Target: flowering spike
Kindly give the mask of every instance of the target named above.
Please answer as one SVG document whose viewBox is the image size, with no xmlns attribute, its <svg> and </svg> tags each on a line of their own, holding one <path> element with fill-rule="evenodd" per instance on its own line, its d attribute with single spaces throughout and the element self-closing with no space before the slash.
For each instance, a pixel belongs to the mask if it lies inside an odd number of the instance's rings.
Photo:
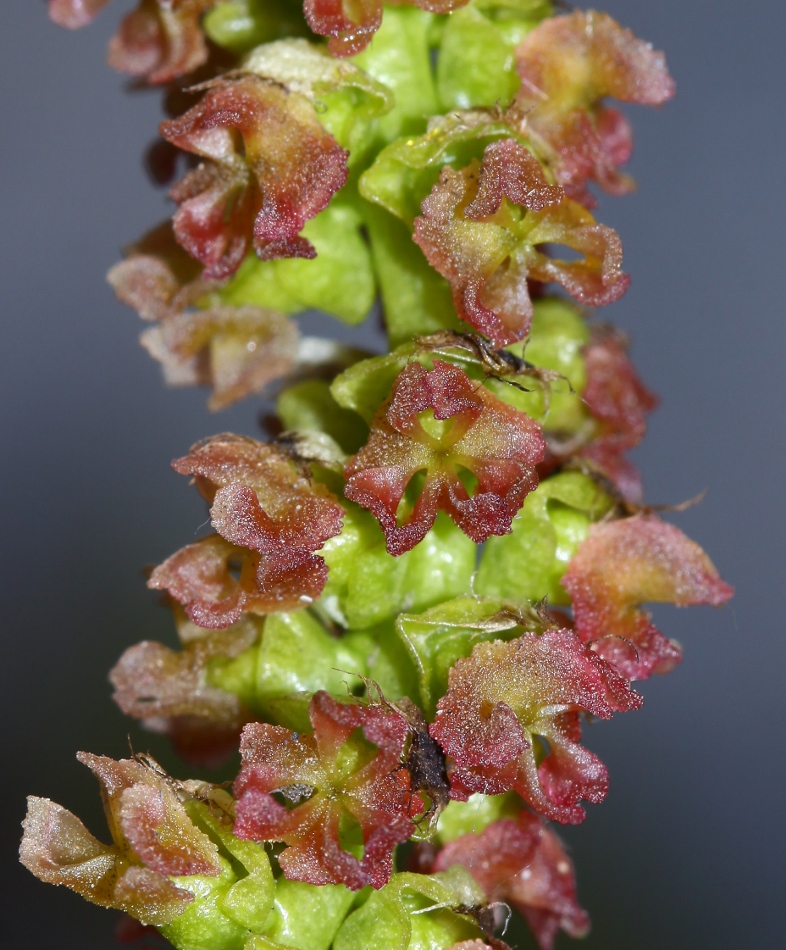
<svg viewBox="0 0 786 950">
<path fill-rule="evenodd" d="M 524 37 L 516 52 L 517 67 L 522 83 L 514 105 L 514 112 L 520 115 L 533 142 L 542 146 L 545 156 L 553 165 L 556 178 L 572 198 L 591 208 L 595 203 L 586 186 L 590 179 L 612 194 L 621 194 L 633 188 L 633 181 L 617 169 L 629 159 L 632 149 L 632 135 L 626 119 L 619 111 L 598 105 L 604 96 L 610 96 L 622 101 L 648 105 L 661 105 L 674 95 L 675 87 L 666 67 L 664 56 L 626 30 L 607 14 L 577 11 L 571 14 L 546 20 Z"/>
<path fill-rule="evenodd" d="M 354 891 L 368 885 L 383 887 L 392 872 L 392 848 L 414 832 L 412 818 L 424 809 L 422 799 L 410 790 L 410 773 L 400 765 L 409 730 L 405 718 L 386 704 L 339 703 L 324 691 L 316 693 L 308 710 L 314 733 L 301 736 L 282 727 L 256 723 L 245 727 L 241 744 L 243 766 L 234 787 L 237 800 L 236 836 L 257 841 L 284 841 L 288 846 L 278 858 L 287 878 L 317 884 L 342 883 Z M 364 851 L 360 859 L 345 849 L 340 838 L 348 816 L 360 825 Z M 273 793 L 280 793 L 293 806 L 288 808 L 274 800 Z"/>
<path fill-rule="evenodd" d="M 495 795 L 514 788 L 539 814 L 564 823 L 579 823 L 586 816 L 578 801 L 601 802 L 607 793 L 608 777 L 604 764 L 580 745 L 580 712 L 607 719 L 615 712 L 639 708 L 643 700 L 614 668 L 586 648 L 570 630 L 548 629 L 542 634 L 526 633 L 517 640 L 478 643 L 470 658 L 460 659 L 450 672 L 448 693 L 437 704 L 437 717 L 430 731 L 453 762 L 451 781 L 453 798 L 465 799 L 471 791 Z M 542 758 L 543 738 L 550 749 Z"/>
<path fill-rule="evenodd" d="M 171 923 L 194 900 L 192 893 L 172 883 L 167 876 L 200 875 L 217 876 L 221 869 L 217 847 L 190 819 L 181 800 L 189 797 L 188 786 L 173 781 L 151 760 L 114 760 L 81 752 L 77 757 L 94 772 L 99 781 L 113 845 L 107 846 L 95 839 L 72 813 L 49 800 L 29 797 L 20 856 L 22 863 L 42 880 L 65 885 L 96 904 L 121 909 L 145 923 L 160 925 Z"/>
<path fill-rule="evenodd" d="M 516 820 L 506 819 L 492 823 L 480 834 L 470 833 L 448 843 L 438 854 L 434 866 L 434 870 L 443 871 L 456 864 L 466 866 L 483 889 L 489 901 L 507 903 L 526 919 L 542 950 L 552 950 L 559 929 L 576 938 L 585 936 L 589 929 L 589 916 L 577 903 L 574 868 L 558 837 L 535 816 L 523 811 Z"/>
<path fill-rule="evenodd" d="M 193 446 L 189 455 L 172 463 L 177 472 L 194 476 L 199 490 L 210 504 L 212 524 L 218 533 L 182 549 L 154 570 L 147 585 L 155 589 L 165 589 L 184 606 L 189 617 L 200 626 L 219 628 L 231 625 L 247 611 L 258 613 L 302 607 L 320 594 L 328 575 L 325 563 L 314 552 L 340 531 L 343 509 L 320 484 L 309 482 L 276 447 L 241 437 L 223 434 Z M 234 566 L 239 567 L 239 578 L 232 574 Z"/>
<path fill-rule="evenodd" d="M 705 604 L 720 606 L 732 596 L 733 589 L 721 580 L 714 566 L 701 548 L 678 529 L 653 515 L 641 515 L 630 518 L 594 525 L 570 563 L 562 582 L 572 599 L 576 631 L 581 640 L 630 679 L 646 679 L 654 673 L 667 673 L 681 661 L 681 652 L 678 646 L 664 637 L 639 605 L 646 602 L 666 602 L 681 606 Z"/>
<path fill-rule="evenodd" d="M 205 265 L 205 277 L 217 279 L 235 272 L 252 244 L 260 259 L 316 256 L 312 245 L 298 234 L 307 220 L 325 208 L 333 194 L 345 184 L 347 153 L 320 124 L 313 106 L 304 97 L 249 74 L 236 79 L 216 80 L 199 103 L 178 119 L 162 123 L 159 130 L 165 139 L 178 147 L 208 160 L 190 173 L 172 189 L 171 196 L 180 206 L 174 217 L 174 232 L 181 245 Z"/>
<path fill-rule="evenodd" d="M 565 198 L 561 188 L 549 185 L 538 162 L 528 150 L 511 139 L 487 145 L 481 165 L 475 161 L 459 172 L 445 166 L 437 183 L 422 204 L 422 215 L 414 221 L 414 237 L 431 265 L 450 282 L 458 315 L 489 337 L 499 347 L 525 338 L 531 323 L 533 309 L 527 281 L 558 282 L 581 303 L 596 306 L 612 302 L 624 294 L 630 280 L 622 272 L 622 246 L 615 231 L 594 221 L 592 215 L 578 204 Z M 563 261 L 547 256 L 538 246 L 548 244 L 562 244 L 584 256 L 582 261 Z"/>
<path fill-rule="evenodd" d="M 391 397 L 377 412 L 368 444 L 347 463 L 345 496 L 372 510 L 385 532 L 388 553 L 398 555 L 413 548 L 432 527 L 438 510 L 444 510 L 471 539 L 480 543 L 491 535 L 509 533 L 512 519 L 526 496 L 538 484 L 535 469 L 545 450 L 539 426 L 525 414 L 503 403 L 453 365 L 435 358 L 430 372 L 417 362 L 409 364 L 397 377 Z M 397 514 L 406 489 L 416 472 L 427 472 L 421 493 L 402 525 L 398 525 Z M 460 478 L 464 469 L 477 479 L 477 487 L 471 497 Z M 450 426 L 438 425 L 451 419 Z"/>
</svg>

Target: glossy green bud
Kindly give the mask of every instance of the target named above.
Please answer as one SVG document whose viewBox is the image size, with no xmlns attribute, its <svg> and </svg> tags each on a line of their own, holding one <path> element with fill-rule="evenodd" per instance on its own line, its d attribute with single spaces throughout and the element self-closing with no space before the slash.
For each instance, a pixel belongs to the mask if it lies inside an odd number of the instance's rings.
<svg viewBox="0 0 786 950">
<path fill-rule="evenodd" d="M 456 10 L 448 17 L 441 39 L 437 69 L 437 88 L 442 111 L 508 105 L 521 83 L 516 71 L 514 52 L 523 37 L 553 10 L 549 0 L 475 0 L 467 5 Z"/>
<path fill-rule="evenodd" d="M 471 918 L 455 912 L 452 908 L 477 906 L 485 901 L 484 895 L 467 870 L 457 865 L 442 873 L 427 875 L 408 873 L 394 874 L 386 886 L 371 893 L 365 903 L 350 915 L 339 930 L 333 945 L 333 950 L 432 950 L 449 947 L 460 941 L 480 938 L 483 934 Z"/>
<path fill-rule="evenodd" d="M 527 498 L 522 508 L 513 520 L 512 531 L 509 535 L 490 538 L 484 546 L 475 582 L 476 593 L 488 597 L 509 597 L 518 600 L 538 601 L 547 598 L 550 604 L 563 605 L 571 603 L 560 582 L 570 560 L 587 536 L 592 523 L 602 518 L 612 507 L 613 501 L 590 477 L 579 472 L 564 472 L 546 479 Z"/>
<path fill-rule="evenodd" d="M 322 310 L 349 324 L 356 324 L 365 319 L 374 304 L 376 286 L 369 249 L 361 233 L 362 219 L 354 204 L 337 196 L 326 209 L 305 224 L 302 233 L 315 247 L 318 255 L 313 259 L 295 258 L 261 261 L 253 254 L 249 255 L 228 284 L 210 296 L 209 303 L 236 306 L 252 305 L 289 313 L 296 313 L 312 309 Z"/>
</svg>

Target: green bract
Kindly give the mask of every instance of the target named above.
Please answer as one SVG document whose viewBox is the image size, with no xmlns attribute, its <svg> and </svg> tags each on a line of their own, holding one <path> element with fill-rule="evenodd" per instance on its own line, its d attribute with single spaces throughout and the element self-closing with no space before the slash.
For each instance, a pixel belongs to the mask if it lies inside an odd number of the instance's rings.
<svg viewBox="0 0 786 950">
<path fill-rule="evenodd" d="M 341 533 L 327 542 L 320 552 L 329 567 L 328 581 L 318 605 L 335 621 L 348 628 L 368 628 L 395 617 L 403 610 L 420 610 L 469 590 L 470 580 L 475 567 L 476 547 L 449 518 L 440 514 L 432 529 L 416 548 L 398 557 L 393 557 L 385 550 L 385 538 L 375 517 L 357 505 L 347 503 L 347 511 Z"/>
<path fill-rule="evenodd" d="M 427 118 L 439 111 L 431 64 L 429 33 L 434 20 L 433 15 L 414 7 L 386 7 L 382 24 L 367 48 L 352 59 L 354 63 L 389 89 L 394 96 L 394 107 L 378 123 L 377 149 L 402 135 L 420 134 L 425 128 Z"/>
<path fill-rule="evenodd" d="M 471 918 L 457 913 L 450 908 L 480 906 L 486 898 L 467 870 L 455 865 L 446 872 L 428 875 L 409 873 L 394 874 L 389 883 L 380 890 L 372 892 L 364 904 L 347 918 L 335 938 L 332 950 L 433 950 L 447 947 L 464 940 L 479 939 L 483 934 Z"/>
<path fill-rule="evenodd" d="M 458 169 L 466 167 L 474 159 L 480 160 L 487 145 L 501 139 L 518 138 L 508 125 L 483 110 L 451 114 L 434 119 L 426 133 L 416 137 L 397 140 L 381 151 L 374 163 L 361 177 L 359 188 L 362 197 L 377 204 L 410 225 L 420 212 L 421 204 L 438 180 L 442 169 L 447 166 Z"/>
<path fill-rule="evenodd" d="M 471 378 L 484 381 L 496 396 L 542 423 L 546 431 L 575 434 L 588 422 L 589 415 L 580 398 L 586 383 L 586 369 L 581 349 L 589 342 L 589 331 L 578 308 L 567 301 L 555 297 L 536 300 L 530 333 L 526 342 L 508 346 L 508 352 L 540 368 L 548 370 L 565 378 L 546 381 L 525 375 L 494 379 L 478 357 L 463 347 L 439 346 L 438 357 L 459 365 Z M 343 409 L 354 410 L 370 424 L 379 407 L 390 393 L 395 378 L 407 363 L 415 359 L 430 368 L 437 351 L 425 349 L 412 342 L 402 344 L 389 354 L 356 363 L 336 377 L 330 389 L 335 400 Z"/>
<path fill-rule="evenodd" d="M 369 432 L 368 427 L 358 414 L 338 404 L 333 397 L 330 384 L 323 379 L 313 379 L 300 382 L 283 390 L 276 401 L 276 410 L 285 430 L 328 434 L 346 453 L 354 453 L 366 442 Z"/>
<path fill-rule="evenodd" d="M 448 17 L 441 39 L 437 69 L 437 88 L 442 110 L 475 108 L 509 104 L 520 84 L 515 67 L 514 50 L 524 36 L 553 10 L 548 0 L 474 0 L 470 4 L 455 11 Z"/>
<path fill-rule="evenodd" d="M 469 656 L 475 644 L 482 640 L 507 639 L 521 634 L 515 617 L 505 612 L 502 600 L 481 599 L 471 596 L 463 596 L 440 604 L 420 614 L 402 614 L 397 621 L 398 632 L 410 653 L 417 671 L 421 704 L 426 716 L 432 719 L 437 702 L 446 692 L 449 671 L 458 659 Z"/>
<path fill-rule="evenodd" d="M 368 247 L 361 234 L 362 218 L 352 203 L 337 196 L 328 207 L 305 225 L 302 233 L 315 247 L 317 255 L 314 259 L 288 258 L 261 262 L 252 252 L 244 261 L 237 273 L 226 286 L 210 295 L 210 304 L 240 306 L 253 305 L 293 314 L 315 308 L 327 312 L 350 324 L 357 324 L 367 316 L 373 305 L 376 293 L 375 280 Z"/>
<path fill-rule="evenodd" d="M 173 878 L 175 884 L 192 892 L 196 899 L 170 924 L 159 928 L 164 936 L 176 947 L 183 950 L 242 950 L 251 934 L 264 932 L 272 909 L 276 887 L 267 853 L 261 845 L 237 839 L 204 803 L 191 801 L 185 805 L 192 820 L 218 844 L 222 871 L 218 877 L 196 876 Z"/>
<path fill-rule="evenodd" d="M 207 36 L 216 44 L 236 54 L 244 53 L 261 43 L 292 35 L 307 36 L 309 31 L 304 18 L 302 4 L 288 0 L 229 0 L 212 8 L 203 18 L 202 27 Z"/>
<path fill-rule="evenodd" d="M 474 588 L 479 595 L 490 597 L 509 597 L 518 600 L 540 601 L 545 597 L 552 604 L 570 604 L 569 599 L 560 582 L 569 561 L 588 534 L 591 524 L 606 515 L 613 504 L 612 499 L 590 477 L 578 472 L 564 472 L 543 480 L 538 489 L 529 495 L 513 522 L 511 535 L 489 538 L 483 549 Z"/>
</svg>

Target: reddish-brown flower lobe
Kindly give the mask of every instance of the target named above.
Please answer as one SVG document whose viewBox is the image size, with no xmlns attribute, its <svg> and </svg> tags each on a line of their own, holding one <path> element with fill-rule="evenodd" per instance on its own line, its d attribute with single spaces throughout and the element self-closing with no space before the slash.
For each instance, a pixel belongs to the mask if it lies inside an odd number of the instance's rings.
<svg viewBox="0 0 786 950">
<path fill-rule="evenodd" d="M 486 148 L 482 164 L 474 163 L 460 171 L 445 167 L 439 181 L 422 204 L 422 215 L 416 219 L 414 237 L 431 265 L 450 282 L 457 314 L 501 347 L 521 339 L 529 332 L 533 310 L 527 281 L 558 282 L 581 303 L 598 307 L 618 299 L 626 290 L 630 279 L 622 273 L 622 247 L 616 232 L 598 223 L 577 203 L 566 199 L 561 188 L 549 184 L 538 162 L 529 151 L 511 139 L 492 143 Z M 584 256 L 578 261 L 559 260 L 545 254 L 541 246 L 560 243 Z"/>
<path fill-rule="evenodd" d="M 304 11 L 310 27 L 317 34 L 330 37 L 328 48 L 333 55 L 342 57 L 355 55 L 365 48 L 381 25 L 383 12 L 383 0 L 304 0 Z M 466 4 L 467 0 L 411 0 L 412 4 L 434 13 L 446 13 Z"/>
<path fill-rule="evenodd" d="M 517 820 L 505 819 L 491 824 L 480 834 L 467 834 L 447 844 L 438 854 L 433 870 L 442 871 L 455 864 L 460 864 L 467 868 L 483 889 L 490 902 L 501 901 L 516 909 L 528 922 L 542 950 L 551 950 L 560 928 L 574 938 L 585 936 L 589 928 L 589 916 L 577 903 L 574 868 L 557 836 L 532 814 L 523 811 Z"/>
<path fill-rule="evenodd" d="M 314 257 L 313 245 L 298 235 L 306 221 L 326 207 L 332 195 L 345 184 L 347 153 L 322 126 L 312 105 L 303 97 L 250 74 L 238 79 L 217 80 L 197 105 L 178 119 L 161 123 L 161 134 L 172 144 L 208 160 L 186 176 L 170 193 L 180 206 L 174 217 L 175 236 L 187 251 L 204 264 L 207 278 L 220 278 L 235 272 L 252 244 L 259 258 Z"/>
<path fill-rule="evenodd" d="M 537 486 L 536 466 L 543 456 L 544 446 L 539 426 L 525 414 L 503 403 L 455 366 L 435 358 L 431 372 L 415 361 L 398 375 L 390 400 L 378 410 L 368 444 L 346 464 L 346 496 L 374 512 L 385 533 L 388 552 L 397 555 L 413 548 L 432 527 L 438 510 L 444 510 L 474 542 L 509 532 L 512 520 L 528 493 Z M 401 526 L 398 522 L 399 507 L 410 480 L 420 471 L 426 472 L 422 491 Z M 478 481 L 471 496 L 461 478 L 467 472 Z"/>
<path fill-rule="evenodd" d="M 219 875 L 221 868 L 216 845 L 191 822 L 178 794 L 187 788 L 171 780 L 152 763 L 133 760 L 114 760 L 81 752 L 77 758 L 92 770 L 101 784 L 103 803 L 114 844 L 108 846 L 95 839 L 76 816 L 49 800 L 30 797 L 20 853 L 21 862 L 43 881 L 65 885 L 87 899 L 102 906 L 121 909 L 145 923 L 160 925 L 172 922 L 194 898 L 190 892 L 171 883 L 169 876 L 194 875 Z"/>
<path fill-rule="evenodd" d="M 609 784 L 606 769 L 594 755 L 580 745 L 580 714 L 584 712 L 607 719 L 615 712 L 637 709 L 643 701 L 620 673 L 585 647 L 570 630 L 547 629 L 543 634 L 527 633 L 517 640 L 479 643 L 469 658 L 459 660 L 450 672 L 448 693 L 439 701 L 431 732 L 454 763 L 450 777 L 454 797 L 464 799 L 471 791 L 495 795 L 514 788 L 539 814 L 564 823 L 579 823 L 586 815 L 578 803 L 583 799 L 596 803 L 604 799 Z M 547 740 L 549 751 L 543 758 L 541 738 Z"/>
<path fill-rule="evenodd" d="M 77 29 L 89 24 L 106 4 L 109 0 L 49 0 L 49 15 L 54 22 L 63 27 L 70 29 Z"/>
<path fill-rule="evenodd" d="M 193 71 L 207 60 L 208 50 L 200 23 L 203 13 L 216 4 L 219 0 L 141 0 L 139 6 L 125 17 L 109 46 L 108 63 L 118 71 L 145 78 L 150 84 L 165 84 Z"/>
<path fill-rule="evenodd" d="M 286 877 L 315 884 L 342 883 L 355 890 L 370 884 L 378 889 L 388 882 L 392 869 L 393 846 L 408 839 L 414 829 L 412 818 L 425 808 L 418 794 L 411 791 L 409 772 L 400 765 L 409 731 L 406 719 L 386 704 L 339 703 L 323 691 L 312 698 L 309 713 L 314 732 L 303 736 L 279 726 L 255 723 L 245 727 L 241 744 L 243 766 L 234 787 L 237 800 L 235 834 L 242 839 L 284 841 L 288 846 L 278 858 Z M 360 859 L 343 848 L 340 838 L 345 814 L 357 821 L 362 834 L 363 850 Z M 285 807 L 272 796 L 279 792 L 293 807 Z"/>
<path fill-rule="evenodd" d="M 237 436 L 221 435 L 195 445 L 189 455 L 172 463 L 178 473 L 193 475 L 200 492 L 211 504 L 211 523 L 218 533 L 182 549 L 154 570 L 148 583 L 153 589 L 164 589 L 184 607 L 189 617 L 200 626 L 219 628 L 231 625 L 245 612 L 263 613 L 300 608 L 321 594 L 327 575 L 327 566 L 314 552 L 341 530 L 343 509 L 324 487 L 307 479 L 276 447 Z"/>
<path fill-rule="evenodd" d="M 168 734 L 180 756 L 193 763 L 214 766 L 236 751 L 241 728 L 250 717 L 236 696 L 210 685 L 207 678 L 208 664 L 216 657 L 231 659 L 253 645 L 260 635 L 259 622 L 245 616 L 227 631 L 205 634 L 186 641 L 180 651 L 171 650 L 160 643 L 145 641 L 126 650 L 109 675 L 115 691 L 113 697 L 125 714 L 140 720 L 148 729 Z"/>
<path fill-rule="evenodd" d="M 733 589 L 721 580 L 714 566 L 702 549 L 675 527 L 652 515 L 641 516 L 595 525 L 571 561 L 562 582 L 572 599 L 577 635 L 630 679 L 646 679 L 654 673 L 668 672 L 682 660 L 679 647 L 665 638 L 639 606 L 646 602 L 666 602 L 681 606 L 704 604 L 719 606 L 732 597 Z"/>
<path fill-rule="evenodd" d="M 571 197 L 592 208 L 594 201 L 586 186 L 589 180 L 594 180 L 613 195 L 623 193 L 633 186 L 632 180 L 617 169 L 629 159 L 632 149 L 632 135 L 627 120 L 618 110 L 599 106 L 603 97 L 610 96 L 622 101 L 659 106 L 674 95 L 674 84 L 666 67 L 664 56 L 623 28 L 607 14 L 577 11 L 569 15 L 546 19 L 525 37 L 516 52 L 518 70 L 522 83 L 513 111 L 523 118 L 527 132 L 553 165 L 557 179 Z"/>
</svg>

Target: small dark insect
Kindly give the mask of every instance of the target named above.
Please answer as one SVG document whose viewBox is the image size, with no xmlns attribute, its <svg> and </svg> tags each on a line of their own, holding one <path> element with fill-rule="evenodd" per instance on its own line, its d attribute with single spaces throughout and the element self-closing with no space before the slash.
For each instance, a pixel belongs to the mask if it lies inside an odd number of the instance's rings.
<svg viewBox="0 0 786 950">
<path fill-rule="evenodd" d="M 573 389 L 569 381 L 562 374 L 537 366 L 505 349 L 496 349 L 484 338 L 474 333 L 464 332 L 443 331 L 420 339 L 416 342 L 425 349 L 440 350 L 455 348 L 463 349 L 471 353 L 478 361 L 489 376 L 525 392 L 531 391 L 508 377 L 513 376 L 528 376 L 538 381 L 542 387 L 547 409 L 551 383 L 563 379 L 567 382 L 571 394 Z"/>
<path fill-rule="evenodd" d="M 408 722 L 410 733 L 410 742 L 404 765 L 410 773 L 413 785 L 420 791 L 425 792 L 429 799 L 429 806 L 420 821 L 428 821 L 429 834 L 433 832 L 440 814 L 450 801 L 448 780 L 444 753 L 437 742 L 430 735 L 426 721 L 419 707 L 406 697 L 394 703 L 390 703 Z"/>
<path fill-rule="evenodd" d="M 455 912 L 473 918 L 483 933 L 486 941 L 493 950 L 511 950 L 510 946 L 502 940 L 494 936 L 494 931 L 501 930 L 503 934 L 506 932 L 512 913 L 507 904 L 500 902 L 471 906 L 463 905 L 452 908 Z"/>
<path fill-rule="evenodd" d="M 426 794 L 429 800 L 429 805 L 419 822 L 427 821 L 429 834 L 433 833 L 439 816 L 450 800 L 450 787 L 447 773 L 445 757 L 439 745 L 430 735 L 426 721 L 420 708 L 407 697 L 394 702 L 387 701 L 377 681 L 353 673 L 363 680 L 370 700 L 376 692 L 378 702 L 402 716 L 408 725 L 410 740 L 406 755 L 400 767 L 409 770 L 413 787 Z"/>
</svg>

